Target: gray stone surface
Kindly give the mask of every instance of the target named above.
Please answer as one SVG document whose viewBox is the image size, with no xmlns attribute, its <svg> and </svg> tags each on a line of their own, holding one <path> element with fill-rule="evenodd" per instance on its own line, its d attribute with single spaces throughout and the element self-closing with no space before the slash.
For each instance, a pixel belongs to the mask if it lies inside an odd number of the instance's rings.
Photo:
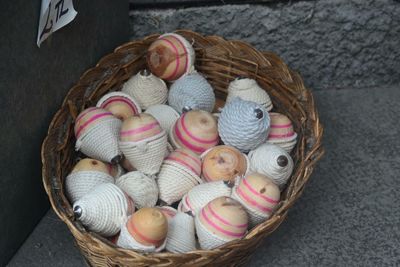
<svg viewBox="0 0 400 267">
<path fill-rule="evenodd" d="M 0 26 L 1 39 L 0 44 L 0 121 L 1 128 L 0 139 L 1 146 L 0 163 L 0 266 L 4 266 L 30 233 L 49 208 L 49 203 L 41 182 L 41 171 L 40 148 L 51 119 L 61 103 L 68 90 L 85 70 L 92 66 L 104 55 L 129 38 L 128 0 L 109 1 L 105 0 L 96 1 L 95 11 L 92 9 L 92 1 L 74 1 L 78 14 L 75 20 L 65 27 L 56 32 L 38 48 L 36 44 L 41 0 L 15 0 L 13 1 L 1 1 L 0 12 L 2 19 Z"/>
<path fill-rule="evenodd" d="M 238 39 L 247 41 L 259 49 L 273 51 L 282 57 L 292 68 L 300 70 L 308 86 L 313 89 L 338 88 L 360 88 L 368 86 L 378 86 L 396 84 L 400 81 L 400 2 L 392 0 L 320 0 L 316 1 L 291 1 L 283 3 L 263 5 L 231 5 L 182 9 L 152 10 L 132 10 L 131 15 L 131 34 L 133 39 L 140 38 L 149 34 L 167 32 L 182 28 L 190 29 L 208 35 L 219 35 L 229 39 Z"/>
<path fill-rule="evenodd" d="M 326 128 L 324 143 L 326 154 L 314 172 L 304 194 L 290 211 L 287 219 L 255 252 L 247 266 L 400 266 L 400 210 L 399 206 L 400 196 L 398 184 L 400 172 L 400 146 L 398 116 L 400 112 L 400 85 L 388 88 L 376 88 L 353 90 L 323 90 L 315 92 L 316 101 L 319 107 L 321 120 Z M 72 239 L 65 226 L 50 212 L 42 221 L 10 263 L 9 267 L 20 266 L 84 266 L 82 259 L 73 245 Z"/>
</svg>

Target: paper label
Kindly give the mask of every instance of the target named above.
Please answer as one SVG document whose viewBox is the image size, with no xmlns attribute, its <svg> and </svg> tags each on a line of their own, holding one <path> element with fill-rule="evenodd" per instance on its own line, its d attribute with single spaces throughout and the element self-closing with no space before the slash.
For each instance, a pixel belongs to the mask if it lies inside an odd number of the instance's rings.
<svg viewBox="0 0 400 267">
<path fill-rule="evenodd" d="M 61 28 L 72 21 L 75 17 L 77 13 L 73 6 L 72 0 L 42 0 L 39 26 L 37 40 L 37 44 L 40 48 L 40 44 L 46 39 L 54 32 Z"/>
</svg>

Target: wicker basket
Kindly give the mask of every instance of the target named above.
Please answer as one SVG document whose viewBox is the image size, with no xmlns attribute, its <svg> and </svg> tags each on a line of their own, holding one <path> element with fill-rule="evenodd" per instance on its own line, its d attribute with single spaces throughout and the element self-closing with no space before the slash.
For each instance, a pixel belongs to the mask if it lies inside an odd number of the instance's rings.
<svg viewBox="0 0 400 267">
<path fill-rule="evenodd" d="M 289 209 L 301 195 L 317 161 L 322 157 L 324 151 L 321 145 L 323 129 L 320 123 L 311 92 L 306 89 L 300 76 L 288 68 L 278 56 L 269 52 L 260 52 L 248 44 L 240 41 L 227 41 L 217 36 L 204 36 L 191 31 L 181 30 L 176 32 L 189 40 L 193 40 L 196 53 L 196 69 L 205 75 L 214 88 L 218 99 L 217 106 L 222 106 L 225 98 L 229 82 L 238 76 L 242 76 L 256 79 L 261 86 L 267 90 L 273 102 L 275 111 L 284 113 L 293 121 L 295 129 L 298 134 L 298 143 L 292 154 L 295 164 L 294 172 L 283 194 L 277 210 L 271 218 L 249 231 L 243 239 L 230 242 L 221 247 L 210 251 L 200 250 L 184 254 L 161 253 L 149 254 L 141 254 L 134 251 L 119 248 L 101 236 L 86 231 L 80 223 L 75 220 L 71 206 L 64 193 L 64 180 L 72 168 L 79 154 L 74 151 L 75 139 L 73 129 L 74 120 L 79 112 L 88 106 L 94 106 L 101 96 L 110 91 L 120 90 L 124 82 L 146 66 L 146 48 L 160 35 L 151 35 L 142 40 L 129 42 L 119 47 L 112 53 L 102 58 L 97 65 L 84 73 L 78 82 L 68 93 L 61 107 L 55 115 L 51 123 L 42 147 L 43 183 L 53 208 L 59 217 L 66 223 L 88 263 L 93 266 L 202 266 L 207 265 L 234 266 L 243 264 L 263 239 L 274 231 L 284 220 Z"/>
</svg>

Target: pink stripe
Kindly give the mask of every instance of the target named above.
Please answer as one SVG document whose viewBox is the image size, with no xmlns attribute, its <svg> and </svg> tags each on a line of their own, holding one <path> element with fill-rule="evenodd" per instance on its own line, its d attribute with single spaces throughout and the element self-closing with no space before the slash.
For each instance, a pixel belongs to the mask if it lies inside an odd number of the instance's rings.
<svg viewBox="0 0 400 267">
<path fill-rule="evenodd" d="M 139 128 L 120 132 L 120 136 L 123 136 L 136 134 L 144 132 L 152 129 L 160 125 L 159 124 L 158 122 L 154 122 L 149 124 L 148 124 L 144 126 L 140 127 Z"/>
<path fill-rule="evenodd" d="M 201 163 L 200 159 L 194 157 L 180 150 L 175 150 L 174 152 L 180 153 L 181 154 L 189 158 L 199 164 L 201 164 Z"/>
<path fill-rule="evenodd" d="M 188 206 L 191 211 L 194 211 L 191 205 L 188 200 L 188 196 L 186 194 L 185 201 L 186 205 Z"/>
<path fill-rule="evenodd" d="M 170 160 L 178 162 L 185 166 L 191 170 L 197 175 L 199 175 L 201 174 L 197 171 L 191 166 L 182 160 L 178 158 L 172 156 L 168 156 L 166 159 L 166 160 Z"/>
<path fill-rule="evenodd" d="M 180 121 L 182 128 L 186 134 L 196 141 L 200 143 L 213 144 L 219 143 L 218 142 L 218 137 L 215 139 L 211 140 L 201 139 L 194 136 L 190 133 L 186 126 L 184 122 L 185 121 L 185 117 L 186 113 L 185 112 L 180 120 Z"/>
<path fill-rule="evenodd" d="M 132 221 L 130 223 L 128 222 L 132 227 L 132 229 L 140 238 L 149 243 L 150 243 L 154 244 L 158 246 L 159 245 L 163 242 L 164 239 L 156 240 L 157 239 L 152 239 L 146 236 L 140 232 L 138 230 L 135 225 L 134 225 Z"/>
<path fill-rule="evenodd" d="M 261 210 L 265 212 L 267 212 L 271 213 L 272 211 L 272 209 L 267 207 L 265 207 L 257 203 L 251 199 L 238 187 L 237 188 L 237 193 L 249 203 L 253 206 L 254 206 Z"/>
<path fill-rule="evenodd" d="M 206 169 L 204 169 L 203 172 L 203 176 L 207 182 L 213 181 L 212 180 L 212 178 L 211 180 L 208 174 Z"/>
<path fill-rule="evenodd" d="M 288 128 L 292 126 L 292 123 L 287 123 L 289 124 L 279 125 L 275 125 L 271 124 L 270 127 L 273 128 Z"/>
<path fill-rule="evenodd" d="M 113 116 L 112 113 L 108 112 L 104 112 L 106 113 L 101 113 L 94 116 L 90 118 L 90 119 L 80 126 L 76 133 L 76 137 L 78 138 L 80 134 L 81 131 L 87 126 L 91 123 L 98 119 L 102 117 L 109 116 Z"/>
<path fill-rule="evenodd" d="M 208 208 L 211 214 L 223 223 L 230 226 L 241 228 L 247 228 L 248 226 L 248 224 L 247 223 L 243 224 L 236 225 L 231 223 L 227 221 L 223 218 L 221 217 L 216 213 L 215 213 L 211 207 L 211 202 L 208 206 Z"/>
<path fill-rule="evenodd" d="M 175 36 L 171 35 L 168 36 L 171 37 L 175 39 L 182 47 L 186 54 L 185 61 L 185 72 L 189 71 L 188 70 L 188 63 L 189 53 L 188 53 L 186 48 L 184 44 L 183 44 L 180 39 Z"/>
<path fill-rule="evenodd" d="M 260 197 L 268 202 L 272 204 L 276 204 L 279 203 L 279 200 L 276 200 L 268 197 L 255 190 L 246 180 L 247 179 L 242 179 L 243 183 L 251 192 Z"/>
<path fill-rule="evenodd" d="M 191 144 L 185 140 L 183 138 L 182 134 L 177 130 L 177 126 L 178 124 L 176 122 L 174 129 L 174 131 L 176 136 L 182 144 L 191 150 L 201 153 L 205 151 L 207 149 L 201 147 L 195 146 Z"/>
<path fill-rule="evenodd" d="M 210 220 L 205 213 L 204 209 L 203 208 L 201 212 L 203 216 L 203 217 L 207 222 L 207 223 L 213 227 L 217 230 L 225 234 L 233 237 L 237 237 L 239 238 L 243 236 L 243 233 L 236 233 L 229 231 L 223 229 Z"/>
<path fill-rule="evenodd" d="M 176 76 L 177 73 L 179 68 L 180 63 L 180 59 L 179 52 L 177 48 L 172 42 L 167 39 L 163 38 L 161 38 L 161 40 L 165 41 L 170 44 L 175 51 L 176 55 L 176 67 L 174 71 L 170 76 L 166 78 L 167 80 L 171 79 Z"/>
<path fill-rule="evenodd" d="M 80 114 L 79 115 L 76 119 L 76 123 L 77 122 L 84 116 L 94 110 L 98 108 L 96 107 L 92 107 L 87 109 L 82 113 Z"/>
<path fill-rule="evenodd" d="M 270 134 L 269 133 L 268 138 L 279 138 L 290 137 L 295 135 L 295 132 L 290 132 L 286 134 Z"/>
<path fill-rule="evenodd" d="M 101 107 L 104 108 L 108 106 L 110 104 L 114 102 L 123 102 L 127 104 L 132 110 L 135 115 L 136 113 L 137 115 L 138 111 L 135 105 L 130 101 L 122 97 L 115 97 L 107 100 L 103 103 L 102 103 Z"/>
</svg>

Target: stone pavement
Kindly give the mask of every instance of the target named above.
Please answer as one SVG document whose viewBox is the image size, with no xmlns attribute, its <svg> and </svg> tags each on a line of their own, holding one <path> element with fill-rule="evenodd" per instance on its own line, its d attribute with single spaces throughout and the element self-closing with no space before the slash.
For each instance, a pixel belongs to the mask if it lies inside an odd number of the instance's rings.
<svg viewBox="0 0 400 267">
<path fill-rule="evenodd" d="M 322 123 L 325 127 L 324 147 L 327 153 L 317 166 L 303 195 L 290 211 L 287 219 L 255 252 L 247 266 L 400 266 L 400 185 L 400 125 L 398 121 L 400 110 L 400 85 L 387 88 L 324 90 L 314 92 Z M 72 266 L 77 267 L 85 265 L 66 227 L 50 210 L 10 263 L 9 267 L 64 266 Z"/>
</svg>

